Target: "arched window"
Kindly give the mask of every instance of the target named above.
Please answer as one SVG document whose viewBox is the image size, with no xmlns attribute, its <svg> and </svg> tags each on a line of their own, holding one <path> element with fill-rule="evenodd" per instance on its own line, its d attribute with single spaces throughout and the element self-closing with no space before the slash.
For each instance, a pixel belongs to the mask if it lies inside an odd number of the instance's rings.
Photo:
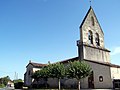
<svg viewBox="0 0 120 90">
<path fill-rule="evenodd" d="M 89 31 L 88 34 L 88 38 L 89 44 L 93 44 L 93 36 L 92 31 Z"/>
<path fill-rule="evenodd" d="M 94 27 L 95 24 L 94 19 L 92 15 L 91 20 L 91 22 Z"/>
<path fill-rule="evenodd" d="M 100 46 L 99 34 L 97 32 L 96 34 L 95 41 L 97 46 Z"/>
<path fill-rule="evenodd" d="M 103 82 L 103 76 L 99 76 L 99 82 Z"/>
</svg>

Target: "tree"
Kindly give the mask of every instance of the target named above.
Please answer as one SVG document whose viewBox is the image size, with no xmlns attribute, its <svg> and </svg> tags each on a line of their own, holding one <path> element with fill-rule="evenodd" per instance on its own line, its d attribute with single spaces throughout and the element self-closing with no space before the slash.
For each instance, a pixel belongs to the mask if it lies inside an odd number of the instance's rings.
<svg viewBox="0 0 120 90">
<path fill-rule="evenodd" d="M 50 64 L 47 66 L 38 71 L 37 71 L 32 75 L 32 79 L 33 78 L 37 80 L 39 80 L 39 78 L 45 78 L 43 79 L 52 78 L 58 78 L 59 90 L 60 90 L 60 79 L 64 77 L 65 75 L 65 69 L 63 64 L 59 63 L 54 63 L 56 64 Z"/>
<path fill-rule="evenodd" d="M 16 82 L 18 83 L 14 83 L 15 90 L 16 89 L 22 89 L 23 87 L 23 82 Z"/>
<path fill-rule="evenodd" d="M 43 67 L 42 69 L 37 71 L 34 73 L 33 72 L 32 79 L 33 77 L 36 81 L 37 80 L 41 78 L 48 78 L 49 77 L 49 73 L 48 69 L 49 71 L 48 67 Z"/>
<path fill-rule="evenodd" d="M 6 86 L 9 80 L 10 82 L 11 80 L 9 76 L 7 76 L 5 77 L 0 78 L 0 88 L 2 88 Z"/>
<path fill-rule="evenodd" d="M 70 62 L 70 65 L 69 63 L 66 69 L 67 73 L 67 77 L 72 78 L 76 78 L 78 81 L 78 90 L 80 90 L 80 79 L 84 78 L 90 75 L 91 74 L 91 70 L 90 66 L 85 63 L 86 62 L 80 61 L 82 62 L 78 61 L 73 61 L 75 62 Z"/>
<path fill-rule="evenodd" d="M 45 86 L 46 88 L 47 86 L 47 78 L 49 78 L 49 70 L 51 70 L 47 68 L 49 67 L 47 66 L 44 67 L 40 69 L 42 70 L 39 70 L 34 73 L 33 72 L 32 78 L 34 78 L 38 83 L 39 79 L 43 78 L 41 79 L 44 79 L 46 81 Z M 37 85 L 38 85 L 38 84 L 37 83 Z M 38 86 L 37 87 L 38 89 Z"/>
<path fill-rule="evenodd" d="M 61 77 L 62 79 L 65 75 L 65 68 L 63 64 L 59 63 L 54 63 L 56 64 L 50 64 L 48 65 L 49 77 L 55 78 L 59 78 L 58 79 L 59 90 L 60 90 L 61 86 L 60 88 L 60 83 Z"/>
<path fill-rule="evenodd" d="M 23 80 L 21 79 L 15 79 L 14 81 L 13 79 L 15 89 L 22 89 L 23 87 Z"/>
<path fill-rule="evenodd" d="M 38 81 L 41 75 L 40 73 L 42 72 L 39 70 L 38 71 L 34 71 L 36 72 L 32 74 L 34 75 L 30 76 L 35 79 L 37 81 Z M 39 74 L 40 74 L 40 75 L 39 76 Z"/>
<path fill-rule="evenodd" d="M 4 84 L 6 86 L 9 80 L 10 81 L 11 81 L 9 76 L 5 76 L 7 77 L 0 78 L 0 84 Z"/>
</svg>

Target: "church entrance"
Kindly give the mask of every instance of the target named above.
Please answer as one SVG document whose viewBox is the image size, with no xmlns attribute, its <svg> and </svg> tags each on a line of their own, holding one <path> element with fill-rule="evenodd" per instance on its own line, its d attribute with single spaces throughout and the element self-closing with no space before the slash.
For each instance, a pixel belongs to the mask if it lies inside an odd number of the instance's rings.
<svg viewBox="0 0 120 90">
<path fill-rule="evenodd" d="M 88 88 L 92 88 L 93 90 L 94 86 L 94 79 L 93 70 L 91 74 L 88 78 Z"/>
<path fill-rule="evenodd" d="M 118 79 L 114 80 L 113 81 L 113 86 L 114 90 L 115 88 L 119 88 L 120 90 L 120 80 Z"/>
</svg>

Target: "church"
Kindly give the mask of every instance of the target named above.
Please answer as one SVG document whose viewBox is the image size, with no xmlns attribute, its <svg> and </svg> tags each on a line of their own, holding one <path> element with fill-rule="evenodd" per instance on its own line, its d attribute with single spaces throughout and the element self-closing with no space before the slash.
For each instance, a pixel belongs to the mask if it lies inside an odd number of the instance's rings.
<svg viewBox="0 0 120 90">
<path fill-rule="evenodd" d="M 76 57 L 75 57 L 65 60 L 59 62 L 65 64 L 66 66 L 69 61 L 75 61 L 79 60 L 84 61 L 88 64 L 89 64 L 92 69 L 92 73 L 90 76 L 83 79 L 81 79 L 81 88 L 83 88 L 90 89 L 88 88 L 97 89 L 105 89 L 120 88 L 120 65 L 116 65 L 111 63 L 110 60 L 110 50 L 106 49 L 104 43 L 104 33 L 98 21 L 94 11 L 92 7 L 90 5 L 90 7 L 79 28 L 80 30 L 80 40 L 77 41 L 78 52 L 78 56 Z M 27 86 L 31 86 L 34 81 L 31 77 L 32 74 L 36 71 L 41 69 L 43 67 L 48 65 L 46 64 L 35 63 L 30 61 L 26 67 L 26 71 L 24 75 L 24 84 Z M 73 79 L 64 79 L 60 81 L 65 87 L 72 88 L 76 87 L 77 83 L 77 80 Z M 54 86 L 58 86 L 57 81 L 57 79 L 49 79 L 47 82 L 51 87 Z M 51 83 L 51 80 L 52 80 L 53 83 Z M 42 83 L 44 82 L 39 82 Z"/>
</svg>

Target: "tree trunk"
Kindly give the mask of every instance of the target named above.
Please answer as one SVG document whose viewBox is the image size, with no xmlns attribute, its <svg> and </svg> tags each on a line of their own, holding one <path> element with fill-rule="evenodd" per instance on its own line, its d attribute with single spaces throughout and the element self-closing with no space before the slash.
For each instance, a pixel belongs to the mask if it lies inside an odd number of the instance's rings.
<svg viewBox="0 0 120 90">
<path fill-rule="evenodd" d="M 80 90 L 80 80 L 78 80 L 78 90 Z"/>
<path fill-rule="evenodd" d="M 58 79 L 59 86 L 59 90 L 61 89 L 60 86 L 60 79 Z"/>
</svg>

